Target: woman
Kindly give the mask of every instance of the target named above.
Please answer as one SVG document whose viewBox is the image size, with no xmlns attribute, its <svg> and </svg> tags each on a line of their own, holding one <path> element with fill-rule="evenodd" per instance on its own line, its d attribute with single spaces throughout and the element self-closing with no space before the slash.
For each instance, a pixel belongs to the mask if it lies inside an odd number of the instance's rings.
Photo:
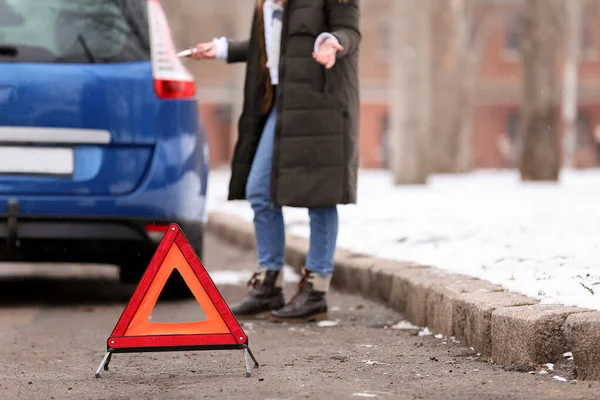
<svg viewBox="0 0 600 400">
<path fill-rule="evenodd" d="M 247 62 L 242 114 L 238 126 L 239 134 L 234 153 L 228 200 L 248 199 L 253 209 L 259 269 L 250 282 L 250 294 L 231 309 L 239 320 L 269 315 L 273 321 L 304 322 L 326 319 L 328 309 L 326 299 L 334 266 L 334 255 L 338 232 L 337 204 L 355 204 L 357 183 L 359 94 L 358 79 L 358 53 L 360 40 L 358 0 L 259 0 L 254 15 L 250 38 L 244 41 L 234 41 L 222 38 L 198 45 L 192 52 L 195 59 L 222 59 L 229 63 Z M 282 211 L 283 206 L 308 208 L 310 217 L 310 246 L 302 279 L 295 296 L 286 304 L 282 293 L 285 250 L 285 229 Z"/>
</svg>

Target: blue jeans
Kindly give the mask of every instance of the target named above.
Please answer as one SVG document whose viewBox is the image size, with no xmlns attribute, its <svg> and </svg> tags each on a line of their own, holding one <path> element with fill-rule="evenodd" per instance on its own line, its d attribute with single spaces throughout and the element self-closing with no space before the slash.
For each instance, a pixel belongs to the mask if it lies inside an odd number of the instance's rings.
<svg viewBox="0 0 600 400">
<path fill-rule="evenodd" d="M 260 268 L 277 271 L 283 268 L 285 260 L 285 227 L 282 209 L 274 207 L 270 200 L 270 185 L 272 160 L 276 118 L 275 106 L 273 108 L 263 130 L 258 147 L 250 172 L 246 188 L 246 196 L 251 205 L 254 212 L 254 221 L 258 262 Z M 309 209 L 310 225 L 310 245 L 305 268 L 325 278 L 329 277 L 333 274 L 334 264 L 334 256 L 338 232 L 338 219 L 337 206 L 329 208 Z"/>
</svg>

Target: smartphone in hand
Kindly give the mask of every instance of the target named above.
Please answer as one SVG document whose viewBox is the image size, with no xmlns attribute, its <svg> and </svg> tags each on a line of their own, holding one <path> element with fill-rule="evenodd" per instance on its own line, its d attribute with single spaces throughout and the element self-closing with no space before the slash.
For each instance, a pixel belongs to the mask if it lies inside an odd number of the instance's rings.
<svg viewBox="0 0 600 400">
<path fill-rule="evenodd" d="M 193 53 L 193 49 L 188 49 L 177 53 L 177 56 L 181 58 L 191 57 Z"/>
<path fill-rule="evenodd" d="M 177 53 L 178 57 L 182 58 L 187 57 L 191 57 L 198 60 L 203 59 L 216 59 L 216 45 L 212 42 L 207 43 L 203 43 L 189 49 L 181 51 Z"/>
</svg>

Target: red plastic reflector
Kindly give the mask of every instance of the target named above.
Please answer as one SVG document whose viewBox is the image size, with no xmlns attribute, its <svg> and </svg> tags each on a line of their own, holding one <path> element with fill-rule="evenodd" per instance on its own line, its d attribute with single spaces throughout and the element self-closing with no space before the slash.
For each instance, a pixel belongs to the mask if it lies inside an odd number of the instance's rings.
<svg viewBox="0 0 600 400">
<path fill-rule="evenodd" d="M 149 224 L 145 226 L 146 231 L 149 232 L 158 232 L 162 233 L 166 232 L 169 226 L 170 225 L 168 225 Z"/>
<path fill-rule="evenodd" d="M 196 91 L 195 83 L 190 81 L 162 80 L 154 80 L 155 91 L 158 97 L 164 99 L 171 99 L 188 98 L 195 97 Z"/>
</svg>

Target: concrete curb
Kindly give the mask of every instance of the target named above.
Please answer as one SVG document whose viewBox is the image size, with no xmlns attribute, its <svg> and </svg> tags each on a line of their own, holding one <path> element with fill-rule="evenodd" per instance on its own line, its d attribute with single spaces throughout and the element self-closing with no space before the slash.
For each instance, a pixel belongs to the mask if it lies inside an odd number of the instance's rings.
<svg viewBox="0 0 600 400">
<path fill-rule="evenodd" d="M 580 308 L 538 304 L 538 300 L 506 291 L 501 287 L 479 279 L 450 273 L 431 267 L 380 259 L 364 255 L 356 254 L 339 248 L 335 257 L 335 271 L 332 281 L 333 286 L 342 291 L 360 294 L 368 298 L 379 301 L 404 314 L 410 322 L 418 326 L 427 327 L 433 332 L 455 337 L 463 343 L 475 349 L 490 360 L 499 364 L 538 365 L 557 362 L 565 352 L 572 351 L 579 379 L 600 380 L 600 312 Z M 255 244 L 253 225 L 239 218 L 223 213 L 209 213 L 207 229 L 225 240 L 248 249 L 254 248 Z M 288 234 L 286 241 L 286 262 L 299 272 L 304 265 L 308 248 L 308 239 Z"/>
</svg>

